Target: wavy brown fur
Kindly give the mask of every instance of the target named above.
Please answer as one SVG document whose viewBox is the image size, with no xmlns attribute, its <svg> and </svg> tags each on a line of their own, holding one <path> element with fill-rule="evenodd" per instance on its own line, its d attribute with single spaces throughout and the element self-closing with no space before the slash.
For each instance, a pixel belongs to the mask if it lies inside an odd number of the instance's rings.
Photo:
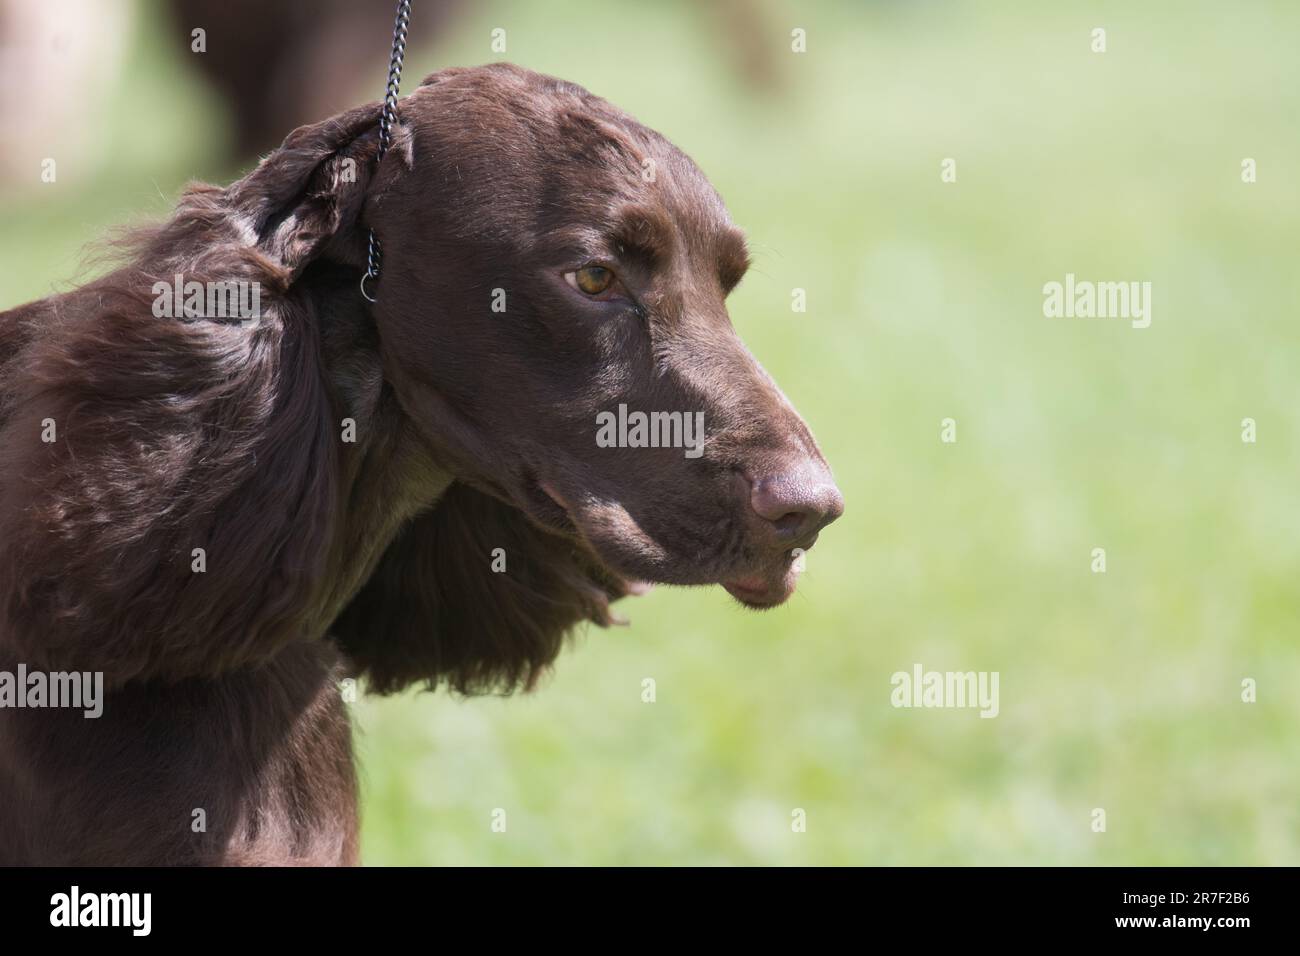
<svg viewBox="0 0 1300 956">
<path fill-rule="evenodd" d="M 355 860 L 354 801 L 352 777 L 307 759 L 270 773 L 257 753 L 318 734 L 348 764 L 348 727 L 334 684 L 341 674 L 296 649 L 326 634 L 333 619 L 354 671 L 386 693 L 416 682 L 468 692 L 505 691 L 533 681 L 554 659 L 568 630 L 581 620 L 609 621 L 607 601 L 622 590 L 579 546 L 535 527 L 519 512 L 450 479 L 400 412 L 380 368 L 373 325 L 355 293 L 360 240 L 354 227 L 374 150 L 376 104 L 297 132 L 250 175 L 230 187 L 191 186 L 167 223 L 129 235 L 115 251 L 129 263 L 71 292 L 0 313 L 0 337 L 9 356 L 0 376 L 0 668 L 101 671 L 112 690 L 98 722 L 53 712 L 0 711 L 0 862 L 333 862 Z M 154 319 L 152 286 L 179 273 L 188 281 L 245 279 L 262 283 L 259 323 Z M 323 855 L 310 818 L 292 807 L 294 788 L 337 837 Z M 506 546 L 514 575 L 492 575 L 488 553 Z M 350 415 L 359 424 L 357 444 L 340 442 L 340 422 Z M 356 159 L 360 183 L 340 185 L 341 161 Z M 300 683 L 306 696 L 297 706 L 287 689 L 264 696 L 285 679 Z M 164 777 L 185 799 L 159 788 L 159 758 L 176 753 Z M 209 811 L 207 834 L 191 832 L 191 809 Z M 263 744 L 225 736 L 244 721 Z M 215 769 L 242 754 L 250 770 L 225 774 Z M 127 781 L 108 801 L 96 780 Z M 207 572 L 192 572 L 193 549 L 206 551 Z M 278 699 L 291 708 L 280 717 L 257 710 Z M 46 419 L 55 423 L 57 441 L 39 440 Z M 148 731 L 170 713 L 165 734 Z M 66 828 L 64 811 L 86 824 Z"/>
<path fill-rule="evenodd" d="M 724 583 L 751 607 L 779 603 L 793 589 L 792 549 L 807 548 L 842 506 L 811 433 L 730 327 L 724 299 L 746 270 L 744 242 L 708 181 L 673 144 L 582 88 L 508 65 L 436 73 L 403 102 L 391 150 L 376 162 L 377 103 L 296 131 L 249 175 L 228 187 L 190 186 L 168 221 L 119 243 L 120 267 L 81 288 L 0 313 L 0 587 L 0 669 L 101 672 L 108 692 L 99 720 L 64 711 L 0 709 L 0 863 L 354 862 L 358 851 L 349 723 L 337 681 L 354 673 L 383 693 L 418 684 L 473 693 L 532 687 L 579 622 L 611 623 L 609 604 L 639 579 L 685 584 Z M 676 447 L 608 447 L 595 440 L 593 422 L 619 404 L 701 416 L 709 439 L 694 458 Z M 259 320 L 155 316 L 155 284 L 183 281 L 260 283 Z M 563 277 L 590 261 L 616 263 L 620 295 L 589 298 Z M 384 268 L 373 307 L 358 292 L 368 228 L 384 241 Z"/>
</svg>

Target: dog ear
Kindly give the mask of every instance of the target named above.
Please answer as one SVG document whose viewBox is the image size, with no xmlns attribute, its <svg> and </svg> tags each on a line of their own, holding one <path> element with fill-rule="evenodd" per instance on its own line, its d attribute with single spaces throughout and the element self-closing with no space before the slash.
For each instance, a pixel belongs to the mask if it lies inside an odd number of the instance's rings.
<svg viewBox="0 0 1300 956">
<path fill-rule="evenodd" d="M 265 157 L 256 169 L 226 190 L 226 201 L 243 216 L 258 249 L 296 276 L 307 263 L 326 251 L 352 264 L 360 264 L 362 244 L 353 231 L 359 220 L 364 202 L 377 180 L 379 103 L 371 103 L 317 124 L 301 127 L 288 136 L 282 146 Z M 410 162 L 410 141 L 400 123 L 394 126 L 390 153 L 395 163 Z"/>
<path fill-rule="evenodd" d="M 22 360 L 5 361 L 0 380 L 0 657 L 49 670 L 102 670 L 107 682 L 210 675 L 260 661 L 322 625 L 307 619 L 319 605 L 339 506 L 335 475 L 339 436 L 321 366 L 320 330 L 310 302 L 292 284 L 312 258 L 336 253 L 346 260 L 365 255 L 357 217 L 372 184 L 377 103 L 295 132 L 248 176 L 228 188 L 191 186 L 168 222 L 138 231 L 117 245 L 127 264 L 85 287 L 0 315 L 6 348 L 16 345 Z M 175 277 L 185 286 L 245 282 L 261 297 L 253 320 L 172 311 Z"/>
<path fill-rule="evenodd" d="M 580 545 L 536 526 L 518 510 L 462 483 L 453 484 L 434 508 L 412 520 L 385 553 L 371 578 L 334 623 L 330 632 L 368 680 L 370 690 L 387 694 L 421 681 L 431 690 L 441 682 L 464 694 L 531 687 L 559 653 L 567 633 L 580 622 L 591 621 L 603 627 L 618 622 L 610 613 L 609 602 L 630 592 L 625 583 L 609 573 Z"/>
</svg>

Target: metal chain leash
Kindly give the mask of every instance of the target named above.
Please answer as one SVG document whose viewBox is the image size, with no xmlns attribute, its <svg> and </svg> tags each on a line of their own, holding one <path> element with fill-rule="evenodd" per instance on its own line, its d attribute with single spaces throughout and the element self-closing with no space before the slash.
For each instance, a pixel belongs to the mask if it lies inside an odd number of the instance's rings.
<svg viewBox="0 0 1300 956">
<path fill-rule="evenodd" d="M 398 0 L 389 73 L 380 121 L 379 141 L 376 165 L 381 161 L 390 146 L 392 126 L 396 118 L 396 107 L 409 27 L 412 0 Z M 367 269 L 360 282 L 361 295 L 370 302 L 377 302 L 376 298 L 367 293 L 366 280 L 376 281 L 379 277 L 382 258 L 381 246 L 372 228 L 369 232 L 367 256 Z"/>
</svg>

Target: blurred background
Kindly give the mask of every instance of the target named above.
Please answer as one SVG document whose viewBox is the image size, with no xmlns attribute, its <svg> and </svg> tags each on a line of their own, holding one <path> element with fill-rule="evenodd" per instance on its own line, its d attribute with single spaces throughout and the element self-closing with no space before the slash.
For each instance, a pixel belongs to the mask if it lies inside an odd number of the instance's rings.
<svg viewBox="0 0 1300 956">
<path fill-rule="evenodd" d="M 355 704 L 367 864 L 1300 864 L 1300 331 L 1300 188 L 1300 7 L 1294 4 L 826 2 L 415 2 L 404 89 L 439 67 L 507 60 L 583 84 L 671 138 L 704 168 L 751 239 L 756 265 L 731 299 L 734 324 L 815 430 L 849 504 L 844 518 L 822 536 L 792 602 L 762 615 L 742 610 L 721 590 L 665 589 L 619 605 L 632 627 L 580 634 L 538 691 L 508 699 L 417 693 Z M 390 2 L 0 0 L 0 308 L 84 282 L 87 247 L 110 225 L 165 216 L 187 179 L 236 179 L 293 127 L 382 95 L 394 7 Z M 892 708 L 890 676 L 920 663 L 929 670 L 1000 672 L 1000 714 Z M 1042 286 L 1070 272 L 1082 279 L 1151 281 L 1153 322 L 1044 318 Z M 944 418 L 956 420 L 957 442 L 940 442 Z M 1242 442 L 1242 419 L 1257 421 L 1257 442 Z M 1244 678 L 1257 682 L 1257 703 L 1241 701 Z M 806 289 L 807 312 L 791 311 L 794 288 Z M 791 51 L 793 29 L 806 30 L 806 53 Z M 42 182 L 42 159 L 53 157 L 58 180 Z M 192 52 L 194 28 L 205 29 L 207 53 Z M 1245 158 L 1257 161 L 1257 182 L 1241 181 Z M 1097 547 L 1106 548 L 1107 572 L 1090 570 Z M 1092 52 L 1095 27 L 1106 29 L 1106 53 Z M 1106 833 L 1093 832 L 1093 808 L 1106 810 Z M 507 811 L 506 833 L 491 829 L 495 809 Z M 806 832 L 792 832 L 793 810 L 806 811 Z"/>
</svg>

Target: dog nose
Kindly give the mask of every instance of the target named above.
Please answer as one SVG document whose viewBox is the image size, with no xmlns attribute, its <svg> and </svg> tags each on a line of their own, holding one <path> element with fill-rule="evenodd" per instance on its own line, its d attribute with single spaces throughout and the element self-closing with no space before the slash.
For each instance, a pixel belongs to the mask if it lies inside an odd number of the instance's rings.
<svg viewBox="0 0 1300 956">
<path fill-rule="evenodd" d="M 774 526 L 780 539 L 784 541 L 797 541 L 813 535 L 842 515 L 844 508 L 843 498 L 825 465 L 814 459 L 807 459 L 794 469 L 752 480 L 750 500 L 753 511 Z"/>
</svg>

